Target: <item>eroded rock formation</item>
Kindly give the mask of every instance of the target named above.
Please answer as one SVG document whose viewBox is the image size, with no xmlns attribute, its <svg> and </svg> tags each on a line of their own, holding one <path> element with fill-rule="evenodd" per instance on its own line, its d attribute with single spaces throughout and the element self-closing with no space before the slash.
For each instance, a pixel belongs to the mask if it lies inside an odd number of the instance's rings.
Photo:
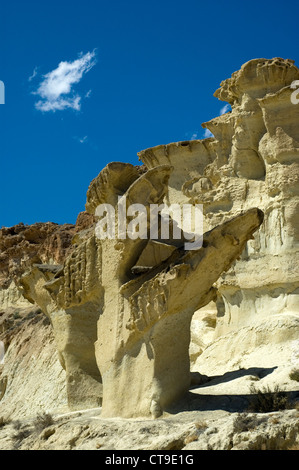
<svg viewBox="0 0 299 470">
<path fill-rule="evenodd" d="M 12 227 L 2 227 L 0 230 L 0 289 L 3 291 L 8 288 L 12 282 L 18 283 L 18 281 L 23 272 L 34 263 L 48 263 L 57 264 L 62 263 L 67 255 L 71 250 L 73 246 L 73 238 L 75 234 L 90 227 L 96 221 L 91 215 L 85 212 L 81 212 L 78 216 L 75 225 L 69 224 L 59 225 L 55 223 L 36 223 L 32 225 L 25 225 L 21 223 Z"/>
<path fill-rule="evenodd" d="M 298 215 L 299 200 L 298 131 L 299 106 L 292 102 L 292 83 L 299 79 L 299 71 L 292 60 L 277 59 L 255 59 L 245 64 L 220 86 L 214 96 L 231 104 L 231 111 L 202 125 L 215 135 L 208 139 L 161 145 L 138 153 L 143 167 L 117 162 L 111 163 L 92 181 L 87 193 L 86 210 L 91 216 L 84 215 L 77 227 L 68 227 L 67 243 L 59 242 L 57 227 L 47 224 L 41 250 L 31 247 L 23 228 L 29 255 L 15 273 L 16 284 L 22 286 L 24 297 L 32 303 L 37 303 L 51 321 L 60 361 L 66 372 L 68 402 L 71 409 L 80 409 L 102 405 L 102 416 L 159 416 L 181 397 L 190 387 L 190 326 L 194 313 L 214 309 L 216 317 L 213 338 L 209 332 L 209 345 L 203 339 L 201 354 L 191 368 L 208 375 L 244 365 L 247 357 L 249 366 L 272 367 L 287 364 L 292 344 L 298 339 L 299 326 Z M 149 216 L 149 204 L 202 204 L 204 211 L 204 243 L 201 249 L 185 251 L 183 239 L 150 239 L 149 221 L 142 237 L 132 239 L 115 230 L 116 237 L 101 239 L 96 235 L 97 209 L 101 204 L 110 204 L 118 214 L 120 196 L 126 201 L 126 210 L 134 203 L 143 204 Z M 11 263 L 7 245 L 1 260 L 7 270 Z M 56 257 L 42 256 L 43 251 L 49 252 L 56 246 Z M 264 349 L 259 357 L 254 351 L 262 345 Z M 20 278 L 20 274 L 29 264 L 31 268 Z M 279 345 L 280 357 L 272 353 Z M 126 227 L 133 217 L 127 216 Z"/>
<path fill-rule="evenodd" d="M 179 241 L 170 239 L 165 244 L 160 240 L 150 240 L 150 217 L 147 221 L 146 236 L 99 239 L 94 230 L 89 231 L 66 259 L 63 266 L 36 265 L 22 279 L 25 296 L 38 304 L 51 320 L 61 361 L 66 371 L 69 403 L 73 409 L 100 405 L 103 385 L 102 416 L 159 416 L 190 387 L 190 363 L 189 359 L 190 325 L 194 311 L 214 298 L 213 284 L 242 252 L 247 241 L 261 224 L 264 215 L 257 209 L 252 209 L 219 226 L 204 236 L 204 246 L 197 250 L 185 251 L 182 239 L 179 247 L 175 246 Z M 118 196 L 125 196 L 126 210 L 135 203 L 142 204 L 150 211 L 150 205 L 162 203 L 167 193 L 168 181 L 173 168 L 168 165 L 162 165 L 149 170 L 140 176 L 138 170 L 131 164 L 113 163 L 107 166 L 91 184 L 87 196 L 87 209 L 94 214 L 100 203 L 108 203 L 117 209 Z M 151 264 L 142 275 L 136 271 L 136 263 L 154 253 Z"/>
<path fill-rule="evenodd" d="M 215 92 L 215 96 L 231 105 L 231 111 L 203 124 L 215 136 L 203 141 L 176 143 L 157 147 L 140 152 L 140 159 L 150 168 L 162 163 L 173 164 L 174 171 L 169 181 L 169 201 L 202 203 L 204 208 L 206 229 L 211 229 L 241 210 L 258 206 L 264 213 L 264 220 L 253 241 L 248 242 L 240 260 L 236 262 L 230 270 L 222 275 L 217 283 L 218 296 L 215 305 L 217 319 L 214 341 L 200 358 L 194 368 L 206 373 L 212 365 L 219 372 L 231 367 L 244 365 L 245 357 L 254 352 L 259 345 L 289 345 L 298 339 L 299 283 L 298 258 L 298 216 L 299 166 L 298 159 L 299 137 L 299 106 L 292 102 L 293 84 L 299 77 L 299 71 L 292 60 L 274 59 L 256 59 L 246 63 L 228 79 L 221 83 L 221 87 Z M 264 364 L 276 363 L 277 357 L 272 352 L 268 354 L 261 353 L 260 358 Z M 286 348 L 287 353 L 281 352 L 280 359 L 281 363 L 288 361 L 291 368 L 290 350 L 299 345 Z"/>
</svg>

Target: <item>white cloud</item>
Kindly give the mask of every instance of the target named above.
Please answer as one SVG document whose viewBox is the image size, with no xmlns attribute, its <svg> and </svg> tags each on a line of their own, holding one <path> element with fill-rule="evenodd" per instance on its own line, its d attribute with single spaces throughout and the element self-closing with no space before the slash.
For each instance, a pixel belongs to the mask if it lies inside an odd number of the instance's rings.
<svg viewBox="0 0 299 470">
<path fill-rule="evenodd" d="M 231 108 L 230 103 L 229 105 L 228 103 L 224 105 L 220 110 L 220 115 L 222 115 L 226 113 L 231 110 Z"/>
<path fill-rule="evenodd" d="M 205 129 L 204 134 L 204 138 L 209 138 L 214 137 L 214 136 L 210 131 L 209 129 Z"/>
<path fill-rule="evenodd" d="M 35 94 L 40 96 L 41 99 L 35 103 L 35 108 L 43 112 L 62 110 L 69 108 L 76 110 L 81 110 L 81 97 L 78 93 L 74 94 L 72 89 L 74 84 L 79 83 L 85 73 L 86 73 L 96 64 L 95 51 L 84 54 L 86 55 L 80 54 L 78 59 L 72 62 L 68 62 L 64 61 L 59 63 L 58 67 L 44 76 L 44 80 L 40 84 Z"/>
</svg>

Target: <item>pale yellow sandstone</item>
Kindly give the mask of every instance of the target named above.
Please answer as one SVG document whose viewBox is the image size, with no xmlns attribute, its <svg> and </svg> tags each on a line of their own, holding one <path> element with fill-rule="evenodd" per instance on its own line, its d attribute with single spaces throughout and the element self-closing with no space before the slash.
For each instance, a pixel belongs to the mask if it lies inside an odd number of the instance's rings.
<svg viewBox="0 0 299 470">
<path fill-rule="evenodd" d="M 199 250 L 187 252 L 183 250 L 184 240 L 148 240 L 149 224 L 145 230 L 147 237 L 139 239 L 121 238 L 99 240 L 95 224 L 74 234 L 73 247 L 61 263 L 46 265 L 37 262 L 21 279 L 24 297 L 19 297 L 18 286 L 2 290 L 0 296 L 7 307 L 18 297 L 18 302 L 36 302 L 51 321 L 60 363 L 65 371 L 68 406 L 74 410 L 102 405 L 102 417 L 157 417 L 177 403 L 190 387 L 190 370 L 201 373 L 202 377 L 225 374 L 238 369 L 268 371 L 263 381 L 269 385 L 283 384 L 293 391 L 295 384 L 288 378 L 292 367 L 297 367 L 299 299 L 299 152 L 299 106 L 292 103 L 292 83 L 299 78 L 299 71 L 293 61 L 276 58 L 250 60 L 222 84 L 214 96 L 231 104 L 232 110 L 203 124 L 215 136 L 204 140 L 171 143 L 143 150 L 138 154 L 145 167 L 118 162 L 109 163 L 90 184 L 87 194 L 86 208 L 95 222 L 98 204 L 109 203 L 116 209 L 120 197 L 126 197 L 126 209 L 133 203 L 144 204 L 149 215 L 149 204 L 204 204 L 204 246 Z M 249 390 L 249 381 L 219 383 L 216 394 L 234 394 L 236 385 L 246 394 Z M 206 386 L 196 392 L 201 395 L 210 390 Z M 4 399 L 11 390 L 9 383 L 5 388 Z"/>
</svg>

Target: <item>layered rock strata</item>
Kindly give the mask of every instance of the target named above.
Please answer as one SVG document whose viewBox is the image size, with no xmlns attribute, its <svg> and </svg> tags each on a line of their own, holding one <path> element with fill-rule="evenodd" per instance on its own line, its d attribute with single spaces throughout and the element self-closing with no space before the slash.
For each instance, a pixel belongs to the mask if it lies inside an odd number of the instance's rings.
<svg viewBox="0 0 299 470">
<path fill-rule="evenodd" d="M 239 211 L 258 206 L 264 213 L 264 220 L 253 241 L 248 242 L 240 258 L 228 272 L 223 274 L 217 283 L 217 301 L 213 304 L 217 319 L 214 339 L 221 338 L 212 357 L 203 355 L 195 366 L 206 373 L 212 363 L 216 365 L 220 357 L 223 371 L 225 366 L 241 363 L 242 356 L 254 351 L 255 328 L 275 332 L 264 336 L 264 341 L 274 344 L 292 343 L 298 339 L 299 285 L 298 203 L 299 179 L 298 153 L 299 145 L 299 105 L 294 104 L 294 85 L 299 78 L 299 71 L 292 60 L 274 59 L 255 59 L 246 63 L 228 79 L 221 83 L 221 87 L 215 92 L 215 96 L 231 105 L 231 111 L 203 124 L 214 136 L 203 141 L 181 142 L 156 147 L 139 152 L 139 158 L 150 168 L 162 163 L 173 164 L 174 171 L 169 181 L 168 199 L 170 203 L 202 203 L 204 209 L 206 229 L 210 229 L 221 223 Z M 237 333 L 243 327 L 253 330 L 252 334 L 243 334 L 242 339 Z M 282 315 L 277 329 L 278 315 Z M 289 351 L 296 347 L 294 342 Z M 209 314 L 213 308 L 210 303 Z M 204 349 L 197 348 L 199 353 Z"/>
<path fill-rule="evenodd" d="M 159 416 L 190 387 L 190 363 L 189 359 L 190 325 L 194 311 L 214 298 L 213 286 L 222 272 L 228 269 L 233 262 L 242 252 L 247 241 L 261 224 L 264 215 L 257 208 L 238 215 L 205 235 L 202 248 L 188 252 L 184 248 L 183 241 L 169 239 L 165 242 L 150 239 L 150 218 L 148 218 L 144 233 L 137 237 L 118 236 L 104 239 L 97 238 L 97 229 L 86 234 L 61 267 L 37 265 L 21 278 L 26 297 L 38 304 L 51 320 L 60 357 L 66 371 L 69 404 L 72 409 L 99 405 L 103 389 L 102 416 Z M 94 214 L 101 203 L 109 204 L 118 211 L 119 196 L 123 197 L 126 202 L 125 215 L 134 204 L 141 204 L 150 212 L 151 204 L 161 204 L 168 190 L 168 181 L 173 168 L 168 165 L 158 166 L 140 175 L 134 165 L 119 163 L 110 163 L 91 184 L 87 194 L 87 209 Z M 136 268 L 141 261 L 145 271 L 141 274 Z M 127 215 L 126 230 L 131 221 Z"/>
<path fill-rule="evenodd" d="M 292 99 L 299 72 L 293 61 L 276 58 L 250 60 L 221 85 L 215 96 L 231 105 L 231 111 L 203 124 L 215 136 L 208 139 L 167 144 L 144 150 L 138 154 L 143 167 L 118 162 L 110 163 L 91 183 L 87 193 L 86 212 L 79 225 L 63 227 L 68 235 L 59 237 L 60 228 L 50 223 L 42 227 L 41 243 L 30 243 L 34 227 L 16 227 L 11 234 L 0 235 L 2 276 L 0 280 L 7 303 L 14 302 L 14 292 L 24 292 L 18 301 L 37 303 L 50 320 L 60 361 L 66 372 L 68 404 L 72 410 L 102 405 L 102 416 L 159 416 L 172 405 L 187 391 L 190 384 L 190 353 L 193 360 L 192 369 L 207 375 L 220 374 L 237 367 L 254 367 L 289 370 L 293 355 L 297 357 L 299 330 L 298 212 L 299 202 L 298 131 L 299 105 Z M 184 248 L 184 239 L 150 239 L 150 226 L 146 224 L 143 235 L 134 239 L 125 236 L 115 227 L 115 237 L 100 239 L 97 232 L 99 205 L 109 204 L 118 215 L 120 198 L 125 202 L 126 211 L 133 204 L 142 204 L 149 216 L 149 204 L 202 204 L 204 212 L 204 243 L 200 249 L 188 252 Z M 194 318 L 198 318 L 196 336 L 189 350 L 190 328 L 195 333 Z M 211 318 L 207 336 L 201 324 Z M 132 222 L 132 213 L 125 218 L 126 229 Z M 19 244 L 23 255 L 14 255 Z M 173 217 L 172 228 L 180 222 Z"/>
</svg>

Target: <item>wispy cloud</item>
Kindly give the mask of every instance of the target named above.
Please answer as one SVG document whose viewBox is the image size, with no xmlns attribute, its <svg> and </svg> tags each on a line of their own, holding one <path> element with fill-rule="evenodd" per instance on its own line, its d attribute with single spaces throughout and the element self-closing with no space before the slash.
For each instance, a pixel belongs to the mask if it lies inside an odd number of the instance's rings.
<svg viewBox="0 0 299 470">
<path fill-rule="evenodd" d="M 197 131 L 190 131 L 185 133 L 185 138 L 188 140 L 194 140 L 199 139 L 199 132 Z"/>
<path fill-rule="evenodd" d="M 85 54 L 80 54 L 78 59 L 72 62 L 63 61 L 59 63 L 58 67 L 45 75 L 43 80 L 34 94 L 38 95 L 41 99 L 35 103 L 35 108 L 43 112 L 63 110 L 70 108 L 76 110 L 81 110 L 81 96 L 77 93 L 73 93 L 73 86 L 81 81 L 82 77 L 96 64 L 96 52 L 92 51 Z"/>
<path fill-rule="evenodd" d="M 92 149 L 94 151 L 98 151 L 98 146 L 92 141 L 88 135 L 84 135 L 83 137 L 79 136 L 73 136 L 73 139 L 78 143 L 82 145 L 85 145 Z"/>
<path fill-rule="evenodd" d="M 88 137 L 86 134 L 84 137 L 80 137 L 76 136 L 73 138 L 78 142 L 82 144 L 86 143 L 88 141 Z"/>
<path fill-rule="evenodd" d="M 28 79 L 29 83 L 30 82 L 37 76 L 38 72 L 38 67 L 35 67 L 32 73 L 32 74 Z"/>
<path fill-rule="evenodd" d="M 224 105 L 220 110 L 220 115 L 222 115 L 226 113 L 231 110 L 231 108 L 230 103 L 229 105 L 228 103 Z"/>
<path fill-rule="evenodd" d="M 209 129 L 205 129 L 204 132 L 203 137 L 206 138 L 210 138 L 215 136 L 210 132 L 210 131 Z"/>
<path fill-rule="evenodd" d="M 196 140 L 198 137 L 198 132 L 194 132 L 191 136 L 191 139 L 189 140 Z"/>
</svg>

